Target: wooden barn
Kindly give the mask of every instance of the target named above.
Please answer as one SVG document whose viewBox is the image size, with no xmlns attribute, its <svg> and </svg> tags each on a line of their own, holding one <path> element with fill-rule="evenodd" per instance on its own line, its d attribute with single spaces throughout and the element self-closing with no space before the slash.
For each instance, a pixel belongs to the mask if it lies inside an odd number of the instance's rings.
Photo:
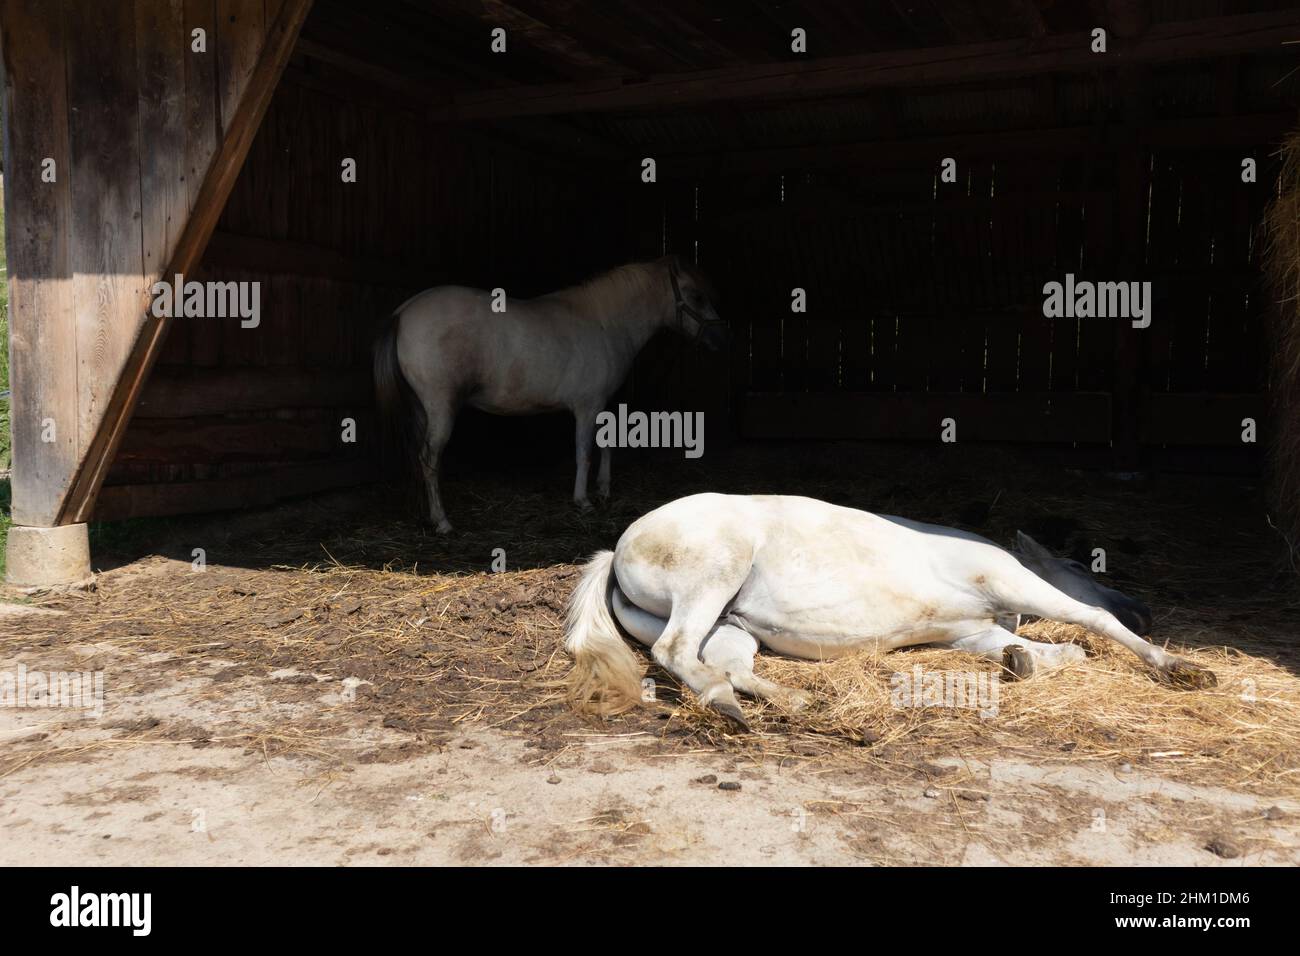
<svg viewBox="0 0 1300 956">
<path fill-rule="evenodd" d="M 1054 445 L 1104 468 L 1256 468 L 1267 438 L 1268 288 L 1261 283 L 1261 216 L 1275 189 L 1277 143 L 1297 124 L 1300 8 L 1278 0 L 666 0 L 373 0 L 0 0 L 13 447 L 9 578 L 20 585 L 67 581 L 87 573 L 86 521 L 238 508 L 379 477 L 369 348 L 382 320 L 411 293 L 448 281 L 532 297 L 623 262 L 675 253 L 699 263 L 718 286 L 733 345 L 721 360 L 675 340 L 654 342 L 627 389 L 636 407 L 706 410 L 718 440 L 827 439 L 938 441 L 943 419 L 955 419 L 963 441 Z M 260 319 L 159 317 L 152 308 L 154 283 L 181 274 L 188 280 L 259 283 Z M 1044 283 L 1150 282 L 1149 323 L 1044 313 Z M 1259 443 L 1243 442 L 1243 420 L 1257 422 Z"/>
</svg>

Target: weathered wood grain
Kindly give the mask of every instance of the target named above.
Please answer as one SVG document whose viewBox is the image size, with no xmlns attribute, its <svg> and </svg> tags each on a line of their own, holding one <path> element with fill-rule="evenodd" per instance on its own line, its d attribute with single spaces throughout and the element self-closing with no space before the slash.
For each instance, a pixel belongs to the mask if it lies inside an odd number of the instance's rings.
<svg viewBox="0 0 1300 956">
<path fill-rule="evenodd" d="M 224 124 L 226 132 L 207 167 L 201 189 L 169 255 L 163 274 L 190 274 L 198 264 L 268 106 L 279 77 L 291 53 L 295 39 L 312 0 L 285 0 L 279 16 L 266 34 L 262 49 L 233 115 Z M 167 322 L 146 312 L 146 297 L 138 295 L 133 302 L 121 304 L 125 314 L 135 317 L 135 331 L 118 365 L 100 377 L 112 387 L 97 415 L 92 439 L 88 442 L 75 479 L 59 514 L 62 522 L 86 520 L 93 511 L 95 496 L 115 454 L 149 371 L 158 356 Z"/>
<path fill-rule="evenodd" d="M 73 292 L 77 326 L 78 423 L 84 454 L 89 454 L 96 434 L 111 404 L 114 383 L 131 350 L 141 318 L 146 291 L 143 258 L 135 1 L 125 0 L 121 3 L 80 5 L 66 17 L 72 200 L 75 212 L 72 231 Z"/>
<path fill-rule="evenodd" d="M 42 0 L 3 0 L 0 4 L 0 38 L 3 42 L 5 217 L 9 297 L 12 454 L 12 520 L 19 525 L 52 526 L 80 451 L 77 406 L 77 338 L 72 283 L 72 202 L 63 5 Z M 56 182 L 42 182 L 42 162 L 48 157 L 56 162 Z M 54 441 L 47 441 L 46 420 L 54 422 Z"/>
</svg>

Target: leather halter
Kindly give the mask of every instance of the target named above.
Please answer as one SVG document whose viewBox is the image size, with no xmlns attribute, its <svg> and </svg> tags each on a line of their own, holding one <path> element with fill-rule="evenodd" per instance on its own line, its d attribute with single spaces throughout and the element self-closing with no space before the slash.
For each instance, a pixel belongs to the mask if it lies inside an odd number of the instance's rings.
<svg viewBox="0 0 1300 956">
<path fill-rule="evenodd" d="M 670 279 L 675 300 L 676 314 L 676 320 L 679 328 L 684 332 L 684 316 L 689 315 L 697 322 L 697 330 L 692 339 L 693 344 L 698 343 L 706 328 L 713 325 L 721 325 L 726 326 L 726 321 L 720 317 L 711 319 L 705 317 L 700 312 L 685 301 L 680 289 L 677 263 L 673 262 L 670 266 Z"/>
</svg>

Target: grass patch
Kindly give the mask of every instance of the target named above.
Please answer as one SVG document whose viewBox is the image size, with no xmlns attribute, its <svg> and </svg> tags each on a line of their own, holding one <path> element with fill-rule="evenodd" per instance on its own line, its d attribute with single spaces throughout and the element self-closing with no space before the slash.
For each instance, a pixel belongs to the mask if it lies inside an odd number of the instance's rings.
<svg viewBox="0 0 1300 956">
<path fill-rule="evenodd" d="M 4 238 L 4 195 L 3 176 L 0 174 L 0 338 L 3 342 L 3 346 L 0 350 L 0 393 L 7 392 L 10 386 L 9 373 L 8 277 L 6 252 Z M 9 470 L 11 442 L 10 433 L 9 398 L 0 398 L 0 470 Z"/>
</svg>

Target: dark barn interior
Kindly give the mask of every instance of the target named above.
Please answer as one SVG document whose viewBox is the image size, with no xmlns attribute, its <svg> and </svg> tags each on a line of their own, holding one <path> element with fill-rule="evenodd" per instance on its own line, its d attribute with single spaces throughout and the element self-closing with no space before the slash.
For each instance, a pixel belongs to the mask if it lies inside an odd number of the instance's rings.
<svg viewBox="0 0 1300 956">
<path fill-rule="evenodd" d="M 100 495 L 96 515 L 103 518 L 232 507 L 376 477 L 369 345 L 384 315 L 413 292 L 446 282 L 535 296 L 625 261 L 676 253 L 697 262 L 715 279 L 734 340 L 729 356 L 705 355 L 668 336 L 651 344 L 621 398 L 640 408 L 705 410 L 711 450 L 735 440 L 861 439 L 936 442 L 942 418 L 957 419 L 960 440 L 1056 448 L 1093 467 L 1256 471 L 1261 455 L 1241 440 L 1242 418 L 1265 419 L 1266 292 L 1261 284 L 1259 224 L 1276 176 L 1275 146 L 1293 124 L 1300 87 L 1294 56 L 1279 38 L 1296 27 L 1289 4 L 1175 0 L 1164 2 L 792 2 L 444 3 L 315 1 L 203 259 L 205 276 L 263 282 L 262 328 L 252 335 L 232 320 L 174 323 Z M 572 428 L 563 418 L 508 420 L 462 418 L 451 458 L 505 469 L 518 456 L 569 462 Z M 1042 284 L 1070 272 L 1082 279 L 1153 282 L 1154 322 L 1144 331 L 1110 319 L 1044 318 Z M 339 443 L 341 417 L 358 420 L 358 443 Z M 1090 52 L 1090 29 L 1107 27 L 1109 53 Z M 490 51 L 490 30 L 507 29 L 507 53 Z M 794 28 L 807 30 L 807 55 L 789 51 Z M 792 288 L 807 290 L 807 313 L 790 312 Z M 340 162 L 356 159 L 357 182 L 341 183 Z M 940 181 L 940 162 L 956 159 L 956 182 Z M 1244 158 L 1258 162 L 1257 182 L 1241 181 Z M 641 181 L 643 158 L 656 160 L 657 182 Z M 241 25 L 218 15 L 216 34 Z"/>
</svg>

